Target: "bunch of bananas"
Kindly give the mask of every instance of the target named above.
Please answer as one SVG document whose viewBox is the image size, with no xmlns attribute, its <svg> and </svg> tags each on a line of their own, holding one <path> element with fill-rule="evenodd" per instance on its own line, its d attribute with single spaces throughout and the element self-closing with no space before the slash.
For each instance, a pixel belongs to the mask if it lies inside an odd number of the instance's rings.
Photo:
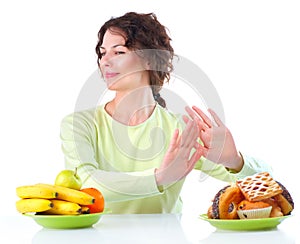
<svg viewBox="0 0 300 244">
<path fill-rule="evenodd" d="M 87 213 L 89 213 L 89 208 L 86 206 L 92 204 L 96 201 L 94 197 L 82 191 L 69 188 L 61 186 L 39 183 L 40 184 L 20 186 L 16 188 L 17 196 L 21 198 L 16 202 L 16 206 L 17 210 L 21 213 L 25 213 L 34 212 L 40 214 L 49 214 L 72 215 L 77 215 Z"/>
</svg>

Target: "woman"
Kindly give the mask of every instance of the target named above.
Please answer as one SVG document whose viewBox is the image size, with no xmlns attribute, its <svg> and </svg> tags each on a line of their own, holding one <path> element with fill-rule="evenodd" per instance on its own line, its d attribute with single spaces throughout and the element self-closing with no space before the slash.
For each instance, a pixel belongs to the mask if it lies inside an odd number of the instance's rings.
<svg viewBox="0 0 300 244">
<path fill-rule="evenodd" d="M 164 26 L 160 24 L 154 14 L 141 14 L 130 12 L 121 17 L 109 19 L 99 30 L 96 49 L 98 66 L 109 90 L 115 91 L 115 97 L 110 101 L 100 106 L 68 115 L 63 120 L 61 126 L 62 147 L 65 157 L 67 168 L 77 168 L 79 174 L 83 181 L 83 187 L 94 187 L 99 189 L 104 196 L 108 208 L 112 209 L 113 213 L 172 213 L 181 211 L 182 204 L 180 194 L 186 175 L 194 169 L 202 170 L 206 174 L 225 181 L 234 181 L 238 178 L 253 174 L 260 171 L 271 171 L 267 165 L 260 164 L 253 159 L 241 155 L 236 148 L 231 133 L 213 111 L 209 110 L 212 120 L 196 107 L 186 109 L 189 116 L 177 116 L 166 109 L 166 103 L 160 96 L 159 92 L 165 82 L 169 81 L 174 52 L 168 35 Z"/>
</svg>

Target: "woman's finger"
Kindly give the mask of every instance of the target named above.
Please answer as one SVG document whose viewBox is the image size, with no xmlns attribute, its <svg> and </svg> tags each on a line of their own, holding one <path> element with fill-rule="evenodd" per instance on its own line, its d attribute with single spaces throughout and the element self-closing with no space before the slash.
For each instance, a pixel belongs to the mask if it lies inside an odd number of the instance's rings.
<svg viewBox="0 0 300 244">
<path fill-rule="evenodd" d="M 196 123 L 192 121 L 190 121 L 186 127 L 186 128 L 182 134 L 180 147 L 178 152 L 180 156 L 184 161 L 189 159 L 191 151 L 195 146 L 195 144 L 197 141 L 198 135 L 199 133 L 197 128 L 198 128 Z"/>
<path fill-rule="evenodd" d="M 199 135 L 199 131 L 197 123 L 194 121 L 189 121 L 182 135 L 182 146 L 188 147 L 194 146 L 195 143 Z"/>
<path fill-rule="evenodd" d="M 168 147 L 168 152 L 173 152 L 177 147 L 179 140 L 179 129 L 176 129 L 173 134 L 173 136 L 170 142 L 169 149 Z"/>
<path fill-rule="evenodd" d="M 196 163 L 197 163 L 201 156 L 204 156 L 204 151 L 202 147 L 199 147 L 193 154 L 190 159 L 189 158 L 187 172 L 190 172 L 194 167 Z"/>
<path fill-rule="evenodd" d="M 201 128 L 205 129 L 205 127 L 203 125 L 207 123 L 202 117 L 200 120 L 201 115 L 199 118 L 199 114 L 198 114 L 193 110 L 189 107 L 187 106 L 186 105 L 185 109 L 191 118 L 199 124 L 201 125 Z M 206 116 L 208 120 L 210 119 Z M 206 125 L 205 125 L 206 127 L 208 126 Z M 203 111 L 202 113 L 204 114 Z"/>
<path fill-rule="evenodd" d="M 186 126 L 183 131 L 181 135 L 181 146 L 182 146 L 186 145 L 189 139 L 191 133 L 190 132 L 192 128 L 193 124 L 193 121 L 191 120 L 189 120 L 186 125 Z"/>
<path fill-rule="evenodd" d="M 218 116 L 212 109 L 208 109 L 209 112 L 212 116 L 214 120 L 218 126 L 223 126 L 224 125 L 220 118 Z"/>
<path fill-rule="evenodd" d="M 188 117 L 189 116 L 183 115 L 182 116 L 183 121 L 187 124 L 190 120 Z"/>
<path fill-rule="evenodd" d="M 185 109 L 186 111 L 192 119 L 196 119 L 194 118 L 197 117 L 197 114 L 188 106 L 186 106 Z"/>
<path fill-rule="evenodd" d="M 210 129 L 213 125 L 213 124 L 210 118 L 199 108 L 195 106 L 192 107 L 193 109 L 201 118 L 207 125 Z"/>
<path fill-rule="evenodd" d="M 207 129 L 207 125 L 205 125 L 205 123 L 201 120 L 199 119 L 197 115 L 193 112 L 194 114 L 194 119 L 193 119 L 197 124 L 199 131 Z M 190 117 L 189 117 L 185 115 L 183 115 L 182 118 L 183 120 L 186 124 L 191 120 Z"/>
</svg>

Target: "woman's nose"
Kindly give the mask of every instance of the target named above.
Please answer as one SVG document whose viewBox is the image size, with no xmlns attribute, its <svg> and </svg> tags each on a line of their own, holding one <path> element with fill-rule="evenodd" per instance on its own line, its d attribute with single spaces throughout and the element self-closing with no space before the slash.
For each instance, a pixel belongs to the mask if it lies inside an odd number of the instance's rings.
<svg viewBox="0 0 300 244">
<path fill-rule="evenodd" d="M 100 61 L 100 66 L 110 66 L 111 64 L 111 59 L 112 57 L 108 54 L 104 54 L 106 55 L 102 57 Z"/>
</svg>

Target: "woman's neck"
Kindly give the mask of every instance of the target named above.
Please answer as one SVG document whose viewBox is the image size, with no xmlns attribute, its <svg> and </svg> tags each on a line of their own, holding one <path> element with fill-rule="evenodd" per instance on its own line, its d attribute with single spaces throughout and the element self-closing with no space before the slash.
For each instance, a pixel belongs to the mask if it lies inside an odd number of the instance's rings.
<svg viewBox="0 0 300 244">
<path fill-rule="evenodd" d="M 115 98 L 106 104 L 105 109 L 107 113 L 111 115 L 113 119 L 123 124 L 132 126 L 137 125 L 143 122 L 149 118 L 153 112 L 156 104 L 150 87 L 142 87 L 144 88 L 139 88 L 133 91 L 127 92 L 116 92 Z"/>
</svg>

